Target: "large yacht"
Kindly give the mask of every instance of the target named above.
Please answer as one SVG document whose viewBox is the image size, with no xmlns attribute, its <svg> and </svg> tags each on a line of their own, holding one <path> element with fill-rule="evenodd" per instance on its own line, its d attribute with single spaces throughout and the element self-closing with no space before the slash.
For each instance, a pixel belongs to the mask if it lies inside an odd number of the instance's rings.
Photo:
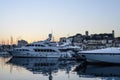
<svg viewBox="0 0 120 80">
<path fill-rule="evenodd" d="M 14 57 L 72 57 L 73 52 L 72 55 L 70 51 L 70 53 L 68 52 L 61 52 L 61 50 L 66 50 L 65 46 L 61 46 L 56 44 L 58 43 L 51 42 L 52 34 L 49 34 L 49 38 L 43 41 L 34 42 L 25 46 L 24 46 L 20 48 L 15 48 L 15 49 L 11 51 L 11 53 L 13 56 Z"/>
<path fill-rule="evenodd" d="M 78 54 L 83 58 L 90 62 L 102 62 L 115 63 L 120 63 L 120 48 L 112 47 L 111 48 L 99 49 L 93 50 L 83 51 L 79 51 Z"/>
</svg>

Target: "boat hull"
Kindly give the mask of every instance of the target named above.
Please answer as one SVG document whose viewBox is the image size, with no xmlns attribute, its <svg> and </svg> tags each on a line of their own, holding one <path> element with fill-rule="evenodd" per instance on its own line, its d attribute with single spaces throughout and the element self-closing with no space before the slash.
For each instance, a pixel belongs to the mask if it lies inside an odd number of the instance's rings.
<svg viewBox="0 0 120 80">
<path fill-rule="evenodd" d="M 32 52 L 28 51 L 14 51 L 11 53 L 13 57 L 60 57 L 61 56 L 60 53 L 54 52 L 48 53 L 50 52 L 34 52 L 30 51 Z"/>
<path fill-rule="evenodd" d="M 120 63 L 120 52 L 119 54 L 115 54 L 113 55 L 108 53 L 104 54 L 100 53 L 92 53 L 94 54 L 90 53 L 81 53 L 79 54 L 82 58 L 83 57 L 89 62 L 101 62 L 114 63 Z"/>
</svg>

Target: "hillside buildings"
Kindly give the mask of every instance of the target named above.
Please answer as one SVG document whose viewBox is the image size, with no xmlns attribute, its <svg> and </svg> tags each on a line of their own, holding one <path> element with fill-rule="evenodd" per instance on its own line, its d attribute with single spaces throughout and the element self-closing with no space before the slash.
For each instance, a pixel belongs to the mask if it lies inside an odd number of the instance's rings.
<svg viewBox="0 0 120 80">
<path fill-rule="evenodd" d="M 64 42 L 66 39 L 72 40 L 71 41 L 73 45 L 76 45 L 84 47 L 84 49 L 91 49 L 102 48 L 116 46 L 120 46 L 119 43 L 120 45 L 120 38 L 115 38 L 115 36 L 114 29 L 111 33 L 107 33 L 93 34 L 89 35 L 89 32 L 87 31 L 86 30 L 85 35 L 79 34 L 77 34 L 73 36 L 71 36 L 67 38 L 63 37 L 64 38 L 60 38 L 60 43 Z"/>
</svg>

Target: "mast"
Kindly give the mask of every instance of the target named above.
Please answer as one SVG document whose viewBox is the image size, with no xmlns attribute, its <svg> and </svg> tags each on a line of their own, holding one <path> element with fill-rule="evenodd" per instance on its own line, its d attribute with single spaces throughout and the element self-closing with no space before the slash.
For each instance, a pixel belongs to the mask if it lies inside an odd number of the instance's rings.
<svg viewBox="0 0 120 80">
<path fill-rule="evenodd" d="M 10 44 L 13 45 L 13 37 L 11 35 L 10 41 L 11 39 Z"/>
</svg>

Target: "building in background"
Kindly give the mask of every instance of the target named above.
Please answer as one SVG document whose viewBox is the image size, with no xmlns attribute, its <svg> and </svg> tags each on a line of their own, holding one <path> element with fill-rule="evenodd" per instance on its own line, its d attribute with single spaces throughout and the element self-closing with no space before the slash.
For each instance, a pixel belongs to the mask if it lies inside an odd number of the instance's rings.
<svg viewBox="0 0 120 80">
<path fill-rule="evenodd" d="M 115 45 L 116 47 L 120 47 L 120 37 L 116 37 L 118 38 L 115 38 Z"/>
</svg>

